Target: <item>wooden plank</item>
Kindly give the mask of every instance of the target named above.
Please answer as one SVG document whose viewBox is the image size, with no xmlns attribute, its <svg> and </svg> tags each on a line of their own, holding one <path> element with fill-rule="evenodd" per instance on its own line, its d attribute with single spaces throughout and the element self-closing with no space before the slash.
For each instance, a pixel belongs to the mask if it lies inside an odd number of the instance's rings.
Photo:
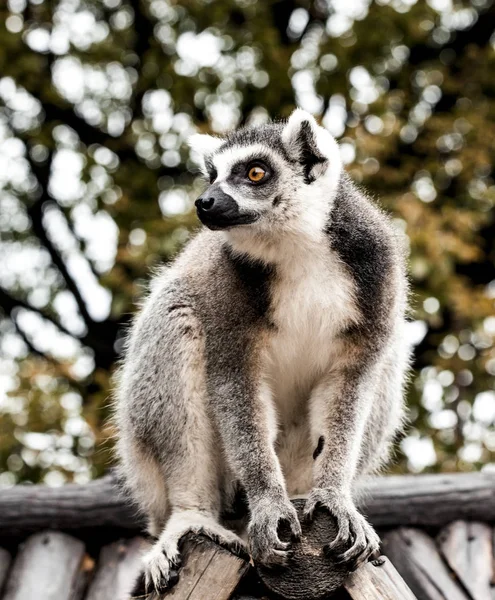
<svg viewBox="0 0 495 600">
<path fill-rule="evenodd" d="M 344 585 L 347 591 L 353 600 L 416 600 L 416 598 L 408 586 L 387 557 L 382 556 L 363 565 L 348 577 Z"/>
<path fill-rule="evenodd" d="M 380 528 L 403 526 L 428 526 L 441 527 L 459 519 L 476 521 L 495 522 L 495 473 L 482 472 L 456 474 L 378 477 L 364 485 L 367 492 L 363 509 L 374 526 Z M 85 485 L 70 484 L 59 488 L 37 485 L 19 485 L 2 491 L 0 499 L 0 537 L 10 537 L 23 535 L 46 528 L 68 531 L 101 528 L 111 528 L 125 532 L 126 536 L 131 531 L 138 532 L 144 530 L 144 521 L 120 494 L 113 477 L 110 475 Z"/>
<path fill-rule="evenodd" d="M 415 475 L 380 477 L 371 479 L 369 484 L 363 484 L 365 495 L 361 508 L 375 528 L 411 527 L 442 527 L 458 519 L 486 522 L 495 522 L 495 472 L 491 473 L 468 473 Z"/>
<path fill-rule="evenodd" d="M 43 532 L 30 537 L 20 549 L 14 563 L 8 579 L 3 600 L 72 600 L 77 589 L 84 557 L 84 545 L 81 541 L 60 532 Z"/>
<path fill-rule="evenodd" d="M 196 536 L 188 535 L 182 547 L 182 565 L 179 575 L 179 581 L 171 590 L 162 596 L 163 599 L 184 600 L 229 600 L 239 582 L 249 568 L 249 562 L 223 549 L 204 536 Z"/>
<path fill-rule="evenodd" d="M 419 600 L 470 600 L 464 591 L 453 579 L 441 557 L 433 540 L 424 532 L 409 528 L 400 528 L 387 533 L 383 538 L 384 552 Z"/>
<path fill-rule="evenodd" d="M 11 563 L 11 557 L 10 553 L 6 550 L 0 547 L 0 596 L 6 580 L 8 571 Z"/>
<path fill-rule="evenodd" d="M 133 585 L 142 567 L 141 557 L 148 544 L 143 538 L 137 537 L 129 540 L 121 540 L 106 546 L 101 550 L 95 574 L 87 593 L 86 600 L 127 600 Z"/>
<path fill-rule="evenodd" d="M 489 600 L 492 593 L 491 584 L 494 579 L 493 550 L 492 543 L 492 528 L 485 524 L 460 521 L 456 521 L 442 530 L 436 540 L 442 554 L 451 568 L 455 573 L 474 600 Z"/>
<path fill-rule="evenodd" d="M 103 528 L 119 530 L 127 535 L 127 530 L 144 531 L 145 521 L 132 506 L 128 500 L 122 496 L 114 477 L 110 475 L 83 485 L 71 484 L 55 488 L 44 485 L 19 485 L 3 490 L 0 499 L 0 538 L 18 537 L 48 529 L 68 532 L 84 529 L 94 530 Z"/>
</svg>

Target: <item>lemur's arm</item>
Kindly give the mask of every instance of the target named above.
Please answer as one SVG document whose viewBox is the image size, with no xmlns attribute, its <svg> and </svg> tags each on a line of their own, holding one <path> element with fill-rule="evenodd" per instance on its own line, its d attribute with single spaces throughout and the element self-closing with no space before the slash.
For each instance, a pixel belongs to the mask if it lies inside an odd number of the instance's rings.
<svg viewBox="0 0 495 600">
<path fill-rule="evenodd" d="M 314 390 L 311 401 L 312 410 L 320 425 L 321 437 L 318 445 L 319 453 L 315 459 L 313 474 L 313 488 L 307 501 L 306 512 L 309 518 L 318 505 L 325 507 L 337 520 L 339 534 L 336 539 L 327 546 L 328 551 L 341 546 L 348 547 L 341 557 L 345 560 L 359 560 L 361 555 L 366 557 L 379 548 L 379 538 L 365 519 L 356 509 L 352 495 L 352 486 L 358 470 L 358 464 L 364 443 L 364 433 L 371 406 L 373 380 L 363 368 L 359 368 L 355 365 L 347 365 L 323 380 Z"/>
<path fill-rule="evenodd" d="M 288 557 L 288 545 L 278 539 L 277 528 L 280 520 L 287 520 L 295 537 L 299 537 L 301 530 L 296 511 L 288 498 L 280 465 L 274 448 L 275 424 L 268 392 L 255 378 L 238 365 L 228 371 L 222 370 L 217 377 L 210 381 L 215 397 L 212 407 L 228 461 L 246 492 L 250 509 L 251 517 L 248 531 L 251 551 L 254 559 L 265 564 L 284 564 Z"/>
<path fill-rule="evenodd" d="M 370 394 L 372 390 L 366 388 L 367 379 L 365 374 L 350 368 L 343 368 L 340 372 L 334 373 L 328 378 L 324 378 L 314 391 L 312 397 L 312 402 L 318 406 L 319 413 L 318 418 L 320 422 L 323 439 L 319 443 L 321 450 L 315 459 L 314 468 L 314 486 L 318 488 L 331 488 L 344 495 L 348 495 L 355 477 L 359 458 L 363 444 L 363 436 L 366 423 L 370 410 Z"/>
</svg>

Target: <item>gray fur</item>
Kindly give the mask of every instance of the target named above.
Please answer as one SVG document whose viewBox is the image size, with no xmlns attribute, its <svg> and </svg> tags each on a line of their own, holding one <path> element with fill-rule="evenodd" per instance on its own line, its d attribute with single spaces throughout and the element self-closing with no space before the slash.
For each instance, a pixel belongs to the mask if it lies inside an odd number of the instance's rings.
<svg viewBox="0 0 495 600">
<path fill-rule="evenodd" d="M 169 585 L 179 561 L 178 540 L 187 531 L 202 531 L 236 550 L 244 544 L 222 521 L 222 514 L 230 511 L 241 489 L 249 506 L 248 544 L 255 560 L 267 564 L 284 564 L 290 548 L 277 537 L 279 520 L 287 520 L 295 537 L 301 532 L 290 494 L 307 494 L 307 518 L 320 503 L 338 519 L 339 537 L 328 541 L 328 552 L 343 541 L 347 547 L 344 559 L 360 562 L 379 547 L 376 533 L 357 510 L 353 494 L 357 478 L 378 468 L 387 458 L 389 446 L 403 419 L 403 388 L 410 353 L 404 339 L 407 288 L 402 247 L 387 217 L 354 186 L 343 171 L 335 141 L 305 112 L 297 110 L 287 122 L 234 132 L 225 141 L 209 137 L 200 141 L 203 168 L 212 185 L 209 195 L 220 194 L 238 206 L 238 213 L 257 215 L 251 224 L 228 226 L 228 214 L 217 225 L 199 232 L 173 264 L 154 277 L 149 294 L 132 328 L 118 389 L 115 416 L 119 433 L 118 450 L 122 474 L 136 502 L 148 516 L 150 532 L 159 539 L 145 559 L 146 585 L 160 589 Z M 254 184 L 245 178 L 252 161 L 266 165 L 266 182 Z"/>
</svg>

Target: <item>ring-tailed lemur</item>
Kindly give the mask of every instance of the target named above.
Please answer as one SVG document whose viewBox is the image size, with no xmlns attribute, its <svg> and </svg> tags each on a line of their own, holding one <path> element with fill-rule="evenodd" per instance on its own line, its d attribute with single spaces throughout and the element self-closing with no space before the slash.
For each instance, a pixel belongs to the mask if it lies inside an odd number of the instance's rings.
<svg viewBox="0 0 495 600">
<path fill-rule="evenodd" d="M 149 531 L 158 539 L 145 558 L 146 585 L 158 589 L 171 585 L 179 559 L 178 541 L 186 532 L 199 530 L 231 547 L 241 547 L 243 541 L 223 524 L 221 516 L 242 489 L 249 507 L 248 544 L 254 560 L 269 565 L 285 563 L 290 546 L 280 540 L 276 531 L 281 520 L 288 521 L 295 537 L 300 534 L 300 524 L 289 497 L 307 493 L 306 512 L 309 518 L 317 505 L 325 508 L 335 517 L 340 531 L 336 540 L 328 540 L 328 550 L 346 544 L 343 560 L 363 560 L 379 547 L 378 536 L 356 508 L 353 493 L 357 477 L 380 467 L 403 417 L 403 388 L 410 352 L 404 333 L 407 290 L 402 244 L 387 217 L 355 187 L 343 170 L 336 141 L 307 113 L 298 108 L 286 122 L 242 129 L 224 138 L 196 135 L 191 143 L 211 184 L 196 202 L 198 216 L 206 227 L 198 233 L 176 260 L 157 275 L 131 331 L 116 402 L 120 467 L 134 498 L 149 518 Z"/>
</svg>

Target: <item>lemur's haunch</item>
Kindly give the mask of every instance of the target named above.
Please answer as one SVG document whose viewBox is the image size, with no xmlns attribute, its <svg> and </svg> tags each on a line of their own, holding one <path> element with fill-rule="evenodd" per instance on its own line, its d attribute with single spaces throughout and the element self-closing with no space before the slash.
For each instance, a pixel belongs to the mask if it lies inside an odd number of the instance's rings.
<svg viewBox="0 0 495 600">
<path fill-rule="evenodd" d="M 308 113 L 297 109 L 287 121 L 239 130 L 222 139 L 199 134 L 191 140 L 210 185 L 196 203 L 199 218 L 205 225 L 175 261 L 153 279 L 150 292 L 131 330 L 116 401 L 120 469 L 135 500 L 149 518 L 149 530 L 158 540 L 145 558 L 145 585 L 160 591 L 172 583 L 179 561 L 178 541 L 188 531 L 200 531 L 231 547 L 243 547 L 243 540 L 223 523 L 221 515 L 228 511 L 241 489 L 249 506 L 248 545 L 254 560 L 266 564 L 284 564 L 291 549 L 277 537 L 279 521 L 286 520 L 297 537 L 301 528 L 289 497 L 306 493 L 308 519 L 318 504 L 335 516 L 339 530 L 338 539 L 328 541 L 327 550 L 345 545 L 344 560 L 362 561 L 378 548 L 379 538 L 355 506 L 353 491 L 358 476 L 377 469 L 387 458 L 389 446 L 403 420 L 403 391 L 410 351 L 404 335 L 407 290 L 402 241 L 389 220 L 349 179 L 342 166 L 336 141 Z"/>
</svg>

